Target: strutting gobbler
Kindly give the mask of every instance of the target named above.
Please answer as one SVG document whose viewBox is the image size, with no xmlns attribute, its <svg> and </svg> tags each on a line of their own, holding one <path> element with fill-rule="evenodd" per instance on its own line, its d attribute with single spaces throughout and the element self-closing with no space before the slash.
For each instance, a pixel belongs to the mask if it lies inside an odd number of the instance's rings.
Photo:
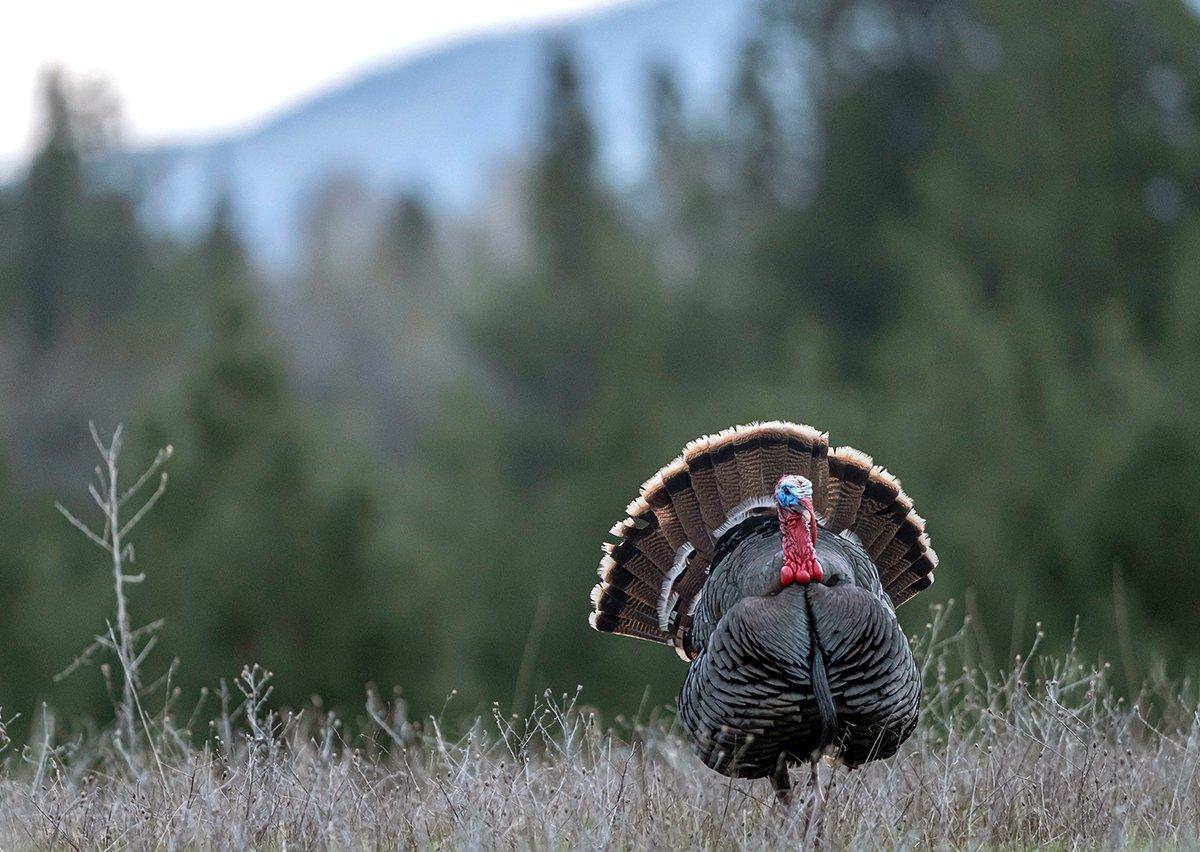
<svg viewBox="0 0 1200 852">
<path fill-rule="evenodd" d="M 670 645 L 691 664 L 678 699 L 679 716 L 705 763 L 722 774 L 751 778 L 770 777 L 777 792 L 786 797 L 789 765 L 832 754 L 850 767 L 893 755 L 916 726 L 921 678 L 894 609 L 931 584 L 937 559 L 919 514 L 897 480 L 865 454 L 847 446 L 830 450 L 827 433 L 794 423 L 768 422 L 734 428 L 690 442 L 682 453 L 645 482 L 605 544 L 590 624 L 596 629 Z"/>
</svg>

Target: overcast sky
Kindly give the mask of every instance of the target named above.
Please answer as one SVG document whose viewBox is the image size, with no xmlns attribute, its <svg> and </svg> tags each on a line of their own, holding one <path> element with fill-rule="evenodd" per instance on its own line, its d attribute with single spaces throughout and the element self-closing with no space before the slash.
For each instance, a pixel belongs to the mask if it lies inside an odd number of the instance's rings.
<svg viewBox="0 0 1200 852">
<path fill-rule="evenodd" d="M 0 39 L 0 162 L 21 158 L 29 151 L 36 112 L 37 82 L 41 69 L 57 63 L 74 74 L 103 78 L 113 85 L 122 102 L 127 141 L 136 144 L 213 134 L 251 123 L 313 93 L 324 90 L 386 60 L 413 55 L 466 36 L 567 17 L 629 0 L 394 0 L 390 3 L 349 0 L 321 4 L 279 0 L 67 0 L 63 2 L 17 2 L 4 10 L 4 37 Z"/>
</svg>

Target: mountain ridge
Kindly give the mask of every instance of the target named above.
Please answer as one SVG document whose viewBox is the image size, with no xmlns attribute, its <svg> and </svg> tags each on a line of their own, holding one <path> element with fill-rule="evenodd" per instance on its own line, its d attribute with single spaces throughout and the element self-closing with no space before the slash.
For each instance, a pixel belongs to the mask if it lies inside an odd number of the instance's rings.
<svg viewBox="0 0 1200 852">
<path fill-rule="evenodd" d="M 324 183 L 337 175 L 351 175 L 381 193 L 419 192 L 433 207 L 462 214 L 481 201 L 497 174 L 531 154 L 537 144 L 549 43 L 560 40 L 576 54 L 599 143 L 602 169 L 618 185 L 634 183 L 646 168 L 649 138 L 648 71 L 657 64 L 672 70 L 688 103 L 710 110 L 725 97 L 732 83 L 738 49 L 753 20 L 755 0 L 647 0 L 549 24 L 476 37 L 380 66 L 344 84 L 314 95 L 242 131 L 211 140 L 135 152 L 128 162 L 144 191 L 146 215 L 156 227 L 186 237 L 207 223 L 218 197 L 228 196 L 254 257 L 268 268 L 286 268 L 296 260 L 303 212 Z"/>
</svg>

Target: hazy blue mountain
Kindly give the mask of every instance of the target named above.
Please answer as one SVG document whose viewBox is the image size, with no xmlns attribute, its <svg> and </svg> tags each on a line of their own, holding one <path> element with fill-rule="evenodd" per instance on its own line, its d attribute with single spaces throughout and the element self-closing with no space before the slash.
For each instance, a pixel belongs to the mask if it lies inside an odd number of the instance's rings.
<svg viewBox="0 0 1200 852">
<path fill-rule="evenodd" d="M 647 70 L 657 62 L 673 68 L 691 105 L 716 107 L 731 84 L 740 37 L 752 25 L 754 0 L 648 0 L 559 25 L 474 40 L 385 68 L 292 110 L 251 131 L 209 143 L 146 152 L 135 157 L 140 169 L 150 176 L 147 212 L 161 227 L 186 234 L 208 220 L 215 197 L 228 192 L 255 254 L 269 266 L 286 265 L 295 255 L 299 222 L 306 202 L 331 174 L 354 173 L 371 187 L 387 191 L 418 190 L 434 205 L 466 213 L 504 169 L 530 153 L 538 138 L 548 44 L 553 37 L 565 38 L 579 57 L 608 172 L 618 182 L 634 181 L 643 171 L 648 149 Z"/>
</svg>

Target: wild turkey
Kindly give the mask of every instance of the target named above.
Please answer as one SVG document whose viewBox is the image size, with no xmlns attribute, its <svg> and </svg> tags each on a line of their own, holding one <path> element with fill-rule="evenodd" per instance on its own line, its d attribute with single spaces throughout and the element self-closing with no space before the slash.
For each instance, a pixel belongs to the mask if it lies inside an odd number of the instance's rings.
<svg viewBox="0 0 1200 852">
<path fill-rule="evenodd" d="M 591 623 L 595 629 L 670 645 L 691 664 L 678 699 L 679 716 L 705 763 L 722 774 L 749 778 L 770 777 L 779 795 L 786 796 L 789 765 L 832 753 L 850 767 L 893 755 L 917 724 L 920 675 L 893 609 L 932 584 L 937 559 L 920 516 L 896 479 L 866 455 L 849 447 L 829 448 L 827 433 L 792 423 L 770 422 L 734 428 L 690 442 L 682 453 L 645 482 L 604 545 Z"/>
</svg>

